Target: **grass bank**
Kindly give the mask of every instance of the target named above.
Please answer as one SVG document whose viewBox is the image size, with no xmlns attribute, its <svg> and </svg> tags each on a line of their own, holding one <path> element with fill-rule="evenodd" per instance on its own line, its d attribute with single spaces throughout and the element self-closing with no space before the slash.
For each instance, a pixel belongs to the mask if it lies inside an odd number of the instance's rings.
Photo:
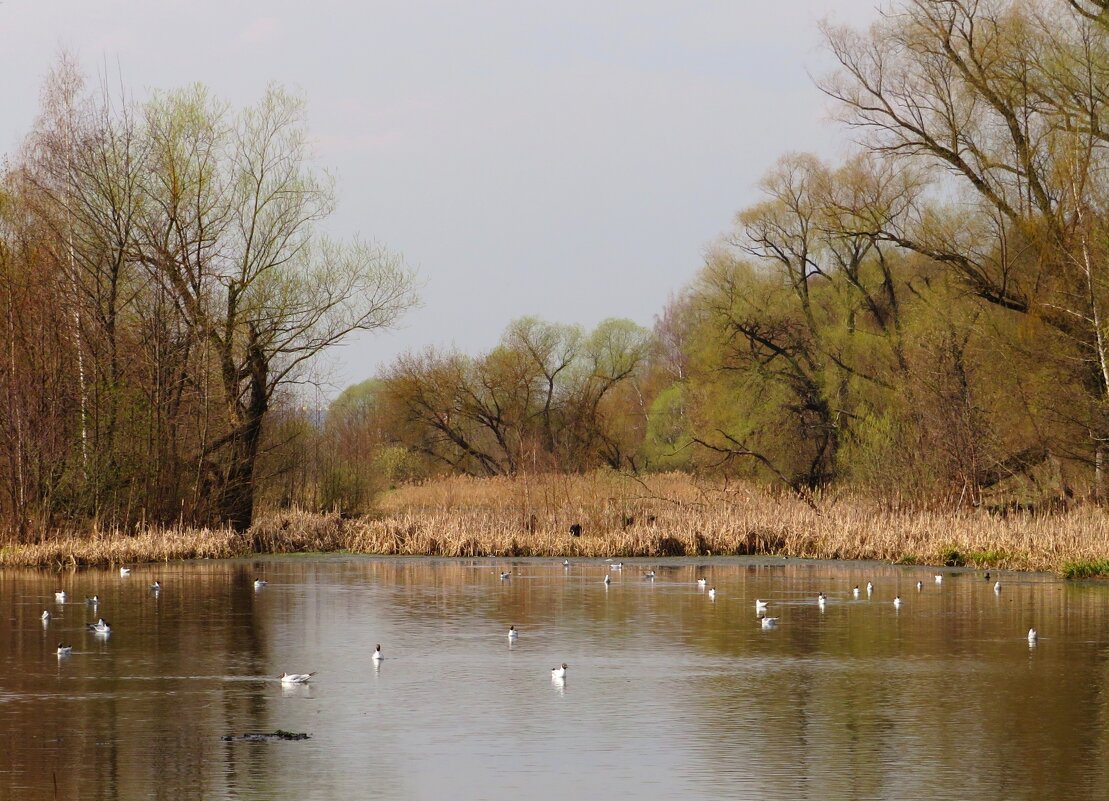
<svg viewBox="0 0 1109 801">
<path fill-rule="evenodd" d="M 201 557 L 222 558 L 260 553 L 345 550 L 384 555 L 630 557 L 756 554 L 826 559 L 844 559 L 1050 571 L 1077 578 L 1109 574 L 1109 515 L 1092 507 L 1045 515 L 1017 513 L 1001 517 L 980 512 L 950 513 L 893 509 L 859 498 L 825 498 L 815 509 L 798 499 L 745 485 L 699 482 L 679 473 L 638 479 L 602 472 L 582 476 L 551 475 L 485 479 L 453 478 L 393 490 L 382 499 L 377 516 L 353 520 L 294 512 L 265 516 L 246 535 L 217 530 L 156 530 L 136 536 L 103 535 L 54 539 L 43 544 L 0 549 L 0 565 L 104 565 Z M 574 524 L 581 526 L 579 538 L 568 534 Z"/>
</svg>

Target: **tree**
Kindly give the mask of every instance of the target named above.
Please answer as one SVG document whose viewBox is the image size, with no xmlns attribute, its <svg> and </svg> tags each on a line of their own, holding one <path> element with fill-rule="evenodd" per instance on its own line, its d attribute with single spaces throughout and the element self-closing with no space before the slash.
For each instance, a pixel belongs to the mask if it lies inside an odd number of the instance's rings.
<svg viewBox="0 0 1109 801">
<path fill-rule="evenodd" d="M 222 432 L 199 443 L 205 484 L 213 491 L 213 516 L 242 530 L 250 525 L 253 513 L 254 471 L 263 424 L 276 389 L 299 378 L 304 364 L 355 331 L 387 327 L 414 303 L 412 276 L 399 258 L 380 247 L 357 242 L 340 245 L 321 236 L 316 226 L 333 210 L 332 183 L 308 168 L 302 100 L 271 87 L 258 105 L 235 117 L 200 86 L 156 97 L 144 110 L 150 151 L 137 259 L 170 295 L 197 342 L 205 349 L 219 390 Z"/>
<path fill-rule="evenodd" d="M 825 27 L 829 44 L 842 69 L 822 86 L 840 105 L 844 121 L 865 136 L 865 145 L 875 156 L 942 169 L 935 191 L 898 220 L 876 221 L 873 231 L 882 239 L 918 253 L 954 271 L 980 300 L 1006 314 L 1022 316 L 1050 342 L 1042 351 L 1063 381 L 1076 381 L 1086 392 L 1080 407 L 1046 404 L 1054 432 L 1049 447 L 1029 446 L 1045 454 L 1052 450 L 1093 467 L 1095 495 L 1104 497 L 1105 448 L 1109 438 L 1109 358 L 1104 318 L 1106 278 L 1098 228 L 1103 208 L 1107 99 L 1103 89 L 1108 62 L 1101 4 L 1072 1 L 1073 14 L 1058 13 L 1058 4 L 935 0 L 911 0 L 863 34 L 847 28 Z"/>
</svg>

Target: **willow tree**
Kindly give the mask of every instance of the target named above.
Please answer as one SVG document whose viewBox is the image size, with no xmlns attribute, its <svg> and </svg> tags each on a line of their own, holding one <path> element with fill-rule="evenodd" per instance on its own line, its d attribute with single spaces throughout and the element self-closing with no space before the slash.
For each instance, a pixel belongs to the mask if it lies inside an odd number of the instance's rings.
<svg viewBox="0 0 1109 801">
<path fill-rule="evenodd" d="M 309 167 L 303 101 L 278 88 L 270 88 L 258 104 L 235 115 L 200 86 L 155 97 L 143 110 L 144 132 L 148 140 L 143 200 L 135 256 L 171 298 L 202 356 L 200 373 L 193 378 L 211 404 L 201 419 L 197 460 L 200 496 L 211 498 L 211 517 L 243 530 L 252 520 L 256 465 L 264 422 L 277 389 L 303 377 L 305 363 L 354 332 L 387 327 L 414 303 L 413 278 L 399 258 L 380 247 L 359 242 L 337 243 L 320 234 L 319 225 L 335 207 L 332 180 Z"/>
<path fill-rule="evenodd" d="M 823 85 L 873 155 L 899 163 L 927 165 L 935 188 L 910 214 L 874 225 L 880 236 L 945 266 L 998 317 L 1018 318 L 1023 339 L 1012 343 L 1017 350 L 1037 348 L 1056 373 L 1053 388 L 1031 405 L 1044 409 L 1042 441 L 1026 443 L 1012 455 L 1023 471 L 1052 452 L 1092 467 L 1095 495 L 1103 498 L 1109 439 L 1109 239 L 1105 225 L 1109 159 L 1109 35 L 1101 2 L 1051 0 L 905 0 L 866 32 L 828 26 L 827 38 L 841 69 Z M 1059 390 L 1079 389 L 1061 402 Z"/>
</svg>

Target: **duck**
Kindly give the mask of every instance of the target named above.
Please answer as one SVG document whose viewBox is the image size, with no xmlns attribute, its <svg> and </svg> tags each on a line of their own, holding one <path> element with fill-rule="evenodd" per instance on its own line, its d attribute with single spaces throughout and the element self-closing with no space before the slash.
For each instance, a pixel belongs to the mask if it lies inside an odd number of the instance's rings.
<svg viewBox="0 0 1109 801">
<path fill-rule="evenodd" d="M 111 631 L 110 624 L 101 617 L 95 624 L 87 624 L 87 629 L 92 631 L 97 634 L 110 634 Z"/>
<path fill-rule="evenodd" d="M 98 595 L 90 596 L 85 598 L 86 604 L 90 605 L 95 606 L 99 604 L 99 600 Z"/>
<path fill-rule="evenodd" d="M 852 591 L 853 597 L 857 599 L 860 595 L 860 589 L 858 585 L 855 585 Z"/>
<path fill-rule="evenodd" d="M 873 592 L 873 586 L 872 582 L 868 581 L 866 586 L 866 590 L 869 597 Z"/>
<path fill-rule="evenodd" d="M 518 631 L 516 630 L 514 625 L 510 625 L 508 632 L 508 638 L 511 642 L 517 640 L 518 636 Z"/>
<path fill-rule="evenodd" d="M 60 656 L 68 655 L 72 653 L 72 646 L 64 644 L 59 642 L 57 646 L 56 651 L 57 655 Z"/>
<path fill-rule="evenodd" d="M 51 614 L 45 609 L 40 616 L 43 622 L 47 622 L 51 619 Z"/>
<path fill-rule="evenodd" d="M 609 575 L 605 575 L 604 579 L 604 583 L 606 587 L 610 585 L 611 583 L 611 578 Z"/>
<path fill-rule="evenodd" d="M 699 578 L 697 581 L 697 587 L 704 589 L 707 585 L 707 580 L 704 578 Z"/>
<path fill-rule="evenodd" d="M 817 599 L 818 605 L 820 608 L 824 608 L 826 601 L 826 596 L 823 592 L 819 592 Z"/>
<path fill-rule="evenodd" d="M 563 567 L 566 568 L 570 567 L 570 563 L 568 560 L 564 560 L 562 564 Z"/>
<path fill-rule="evenodd" d="M 119 569 L 119 573 L 121 577 L 125 577 L 131 575 L 131 568 L 121 566 Z"/>
<path fill-rule="evenodd" d="M 760 619 L 760 624 L 763 629 L 769 629 L 777 626 L 780 619 L 776 617 L 764 617 Z"/>
<path fill-rule="evenodd" d="M 644 578 L 648 580 L 652 580 L 656 578 L 656 573 L 652 570 L 644 574 Z"/>
<path fill-rule="evenodd" d="M 155 592 L 160 592 L 162 586 L 158 580 L 156 580 L 150 585 L 149 589 Z"/>
<path fill-rule="evenodd" d="M 760 599 L 756 599 L 755 605 L 756 612 L 766 611 L 768 604 L 768 602 Z"/>
<path fill-rule="evenodd" d="M 379 662 L 384 659 L 381 649 L 381 645 L 377 644 L 374 652 L 371 658 L 375 662 Z"/>
<path fill-rule="evenodd" d="M 923 582 L 918 580 L 916 583 L 916 590 L 921 591 L 923 587 Z"/>
<path fill-rule="evenodd" d="M 1038 639 L 1038 631 L 1033 627 L 1028 630 L 1027 639 L 1030 644 L 1035 644 Z"/>
<path fill-rule="evenodd" d="M 1001 591 L 1001 583 L 999 580 L 995 582 L 994 587 L 994 592 L 998 595 Z"/>
<path fill-rule="evenodd" d="M 617 563 L 610 564 L 610 570 L 614 570 L 614 571 L 623 569 L 623 565 L 622 561 Z"/>
<path fill-rule="evenodd" d="M 278 678 L 282 684 L 307 684 L 312 676 L 316 675 L 315 672 L 300 674 L 295 673 L 293 674 L 283 672 Z"/>
<path fill-rule="evenodd" d="M 893 604 L 895 608 L 900 608 L 901 604 L 902 606 L 902 601 L 899 595 L 897 595 L 893 601 Z"/>
<path fill-rule="evenodd" d="M 984 580 L 989 581 L 991 577 L 991 572 L 987 571 L 984 576 Z"/>
<path fill-rule="evenodd" d="M 253 583 L 254 589 L 257 590 L 261 589 L 266 586 L 267 586 L 268 582 L 263 579 L 256 579 Z"/>
<path fill-rule="evenodd" d="M 936 584 L 940 584 L 943 582 L 943 578 L 942 574 L 938 574 L 934 575 L 934 580 Z"/>
<path fill-rule="evenodd" d="M 511 578 L 511 572 L 506 571 L 500 573 L 500 578 L 503 582 L 503 580 L 507 580 Z"/>
<path fill-rule="evenodd" d="M 716 595 L 716 591 L 714 586 L 708 590 L 708 596 L 711 600 L 715 600 Z"/>
<path fill-rule="evenodd" d="M 563 663 L 559 666 L 551 669 L 551 673 L 552 679 L 562 679 L 566 677 L 568 665 L 567 663 Z"/>
<path fill-rule="evenodd" d="M 67 599 L 67 593 L 64 591 L 56 591 L 54 595 L 56 602 L 65 602 Z"/>
</svg>

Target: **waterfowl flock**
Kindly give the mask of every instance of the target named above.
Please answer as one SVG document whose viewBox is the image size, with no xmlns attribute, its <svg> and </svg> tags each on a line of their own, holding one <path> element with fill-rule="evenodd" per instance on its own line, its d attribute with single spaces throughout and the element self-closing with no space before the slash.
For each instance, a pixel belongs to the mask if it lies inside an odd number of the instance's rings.
<svg viewBox="0 0 1109 801">
<path fill-rule="evenodd" d="M 783 623 L 783 617 L 767 615 L 771 600 L 757 597 L 754 601 L 756 619 L 760 628 L 764 630 L 776 629 Z M 303 685 L 308 683 L 316 672 L 296 673 L 283 672 L 277 679 L 284 685 Z M 87 624 L 86 629 L 96 635 L 106 638 L 112 631 L 111 624 L 101 616 L 96 622 Z M 716 586 L 708 586 L 708 578 L 701 576 L 696 578 L 696 588 L 707 591 L 708 599 L 715 601 L 717 594 Z M 609 570 L 605 571 L 603 580 L 606 590 L 612 583 L 612 574 L 623 569 L 623 563 L 611 563 L 610 559 Z M 562 663 L 551 669 L 552 679 L 562 682 L 566 677 L 568 664 Z M 822 613 L 825 609 L 830 597 L 822 591 L 815 596 L 816 604 Z M 72 645 L 58 642 L 55 653 L 60 657 L 72 654 Z M 384 657 L 380 642 L 370 657 L 376 669 Z M 514 624 L 507 629 L 507 637 L 510 645 L 514 645 L 519 637 L 519 631 Z M 1027 642 L 1030 647 L 1038 643 L 1038 632 L 1034 627 L 1027 630 Z M 94 610 L 98 608 L 100 600 L 97 594 L 85 598 L 85 605 Z M 41 617 L 44 629 L 49 628 L 52 616 L 49 610 L 43 610 Z M 891 602 L 894 608 L 899 611 L 905 602 L 900 594 L 896 594 Z M 54 593 L 57 603 L 64 603 L 69 596 L 63 589 Z M 868 600 L 875 594 L 874 581 L 867 581 L 865 585 Z M 849 592 L 852 599 L 859 599 L 861 592 L 860 585 L 855 584 Z M 266 580 L 259 578 L 253 581 L 254 590 L 259 590 L 268 585 Z M 157 595 L 162 589 L 160 581 L 155 580 L 148 588 Z M 652 580 L 656 578 L 656 570 L 650 569 L 642 573 L 643 578 Z M 1001 595 L 1001 582 L 998 578 L 993 585 L 994 593 Z M 503 582 L 513 575 L 510 571 L 503 571 L 498 574 Z M 942 584 L 944 577 L 941 573 L 934 576 L 935 585 Z M 130 569 L 120 568 L 120 576 L 130 575 Z M 915 581 L 917 592 L 923 591 L 923 582 Z M 787 606 L 796 606 L 797 602 L 786 599 L 783 603 Z M 564 560 L 561 565 L 568 570 L 571 566 L 569 560 Z"/>
<path fill-rule="evenodd" d="M 112 631 L 111 624 L 102 617 L 98 617 L 96 622 L 86 624 L 84 629 L 105 640 Z M 305 683 L 312 674 L 282 674 L 281 679 L 283 683 Z M 98 593 L 84 598 L 84 606 L 96 611 L 101 603 Z M 59 642 L 56 648 L 56 655 L 61 656 L 72 655 L 73 646 Z M 40 617 L 44 629 L 49 629 L 53 616 L 49 610 L 43 610 Z M 54 591 L 54 598 L 57 604 L 65 604 L 69 597 L 67 592 L 63 590 Z M 156 580 L 148 587 L 156 596 L 161 592 L 162 588 L 160 581 Z M 253 585 L 256 590 L 266 586 L 268 582 L 263 579 L 255 579 Z M 119 573 L 122 578 L 131 575 L 131 568 L 125 567 L 119 567 Z M 375 661 L 381 658 L 379 644 L 378 651 L 374 656 Z"/>
</svg>

